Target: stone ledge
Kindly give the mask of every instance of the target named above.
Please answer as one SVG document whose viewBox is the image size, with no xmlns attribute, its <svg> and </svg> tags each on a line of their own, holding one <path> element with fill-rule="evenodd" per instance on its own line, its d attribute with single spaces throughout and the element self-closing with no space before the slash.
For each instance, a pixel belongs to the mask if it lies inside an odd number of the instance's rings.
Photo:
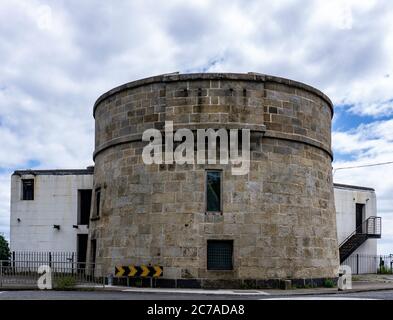
<svg viewBox="0 0 393 320">
<path fill-rule="evenodd" d="M 333 161 L 333 153 L 329 147 L 311 138 L 302 135 L 294 134 L 289 134 L 271 130 L 266 130 L 264 125 L 260 125 L 236 124 L 238 123 L 230 124 L 223 124 L 215 123 L 211 128 L 214 129 L 222 128 L 231 129 L 248 129 L 252 132 L 260 132 L 263 136 L 267 138 L 284 140 L 288 141 L 292 141 L 309 145 L 317 148 L 322 150 L 327 153 Z M 142 134 L 132 134 L 113 139 L 104 143 L 101 146 L 97 147 L 93 154 L 93 159 L 94 161 L 98 154 L 107 149 L 118 145 L 135 142 L 138 142 L 142 140 Z M 210 128 L 210 127 L 211 123 L 207 123 L 205 124 L 179 124 L 174 126 L 174 131 L 179 130 L 177 129 L 185 128 L 193 130 Z M 163 133 L 164 133 L 164 130 L 159 130 Z"/>
<path fill-rule="evenodd" d="M 328 103 L 333 115 L 333 105 L 329 97 L 319 90 L 309 85 L 296 81 L 280 77 L 251 72 L 246 74 L 244 73 L 202 73 L 180 74 L 175 73 L 173 74 L 167 74 L 150 77 L 130 82 L 127 83 L 114 88 L 101 95 L 96 101 L 93 108 L 93 116 L 95 117 L 96 109 L 101 102 L 111 96 L 126 90 L 155 83 L 164 83 L 182 81 L 209 80 L 236 80 L 243 81 L 266 82 L 273 82 L 286 85 L 308 91 L 316 95 Z"/>
<path fill-rule="evenodd" d="M 209 128 L 216 129 L 214 130 L 223 128 L 228 130 L 232 129 L 236 129 L 240 130 L 243 129 L 247 129 L 253 132 L 258 132 L 263 135 L 265 133 L 266 129 L 265 125 L 248 124 L 236 123 L 185 123 L 183 124 L 175 124 L 173 127 L 174 132 L 179 129 L 189 129 L 193 131 L 200 129 L 207 129 Z M 101 145 L 97 147 L 93 154 L 93 160 L 95 160 L 96 156 L 103 151 L 109 148 L 119 145 L 129 143 L 142 141 L 142 134 L 139 133 L 135 134 L 131 134 L 119 137 L 106 142 Z M 159 130 L 162 134 L 166 133 L 164 129 Z"/>
<path fill-rule="evenodd" d="M 306 144 L 311 146 L 316 147 L 326 152 L 330 157 L 333 161 L 333 153 L 329 147 L 320 142 L 316 140 L 303 135 L 288 133 L 279 132 L 279 131 L 268 130 L 264 133 L 264 137 L 268 138 L 284 140 L 291 141 L 293 141 Z"/>
</svg>

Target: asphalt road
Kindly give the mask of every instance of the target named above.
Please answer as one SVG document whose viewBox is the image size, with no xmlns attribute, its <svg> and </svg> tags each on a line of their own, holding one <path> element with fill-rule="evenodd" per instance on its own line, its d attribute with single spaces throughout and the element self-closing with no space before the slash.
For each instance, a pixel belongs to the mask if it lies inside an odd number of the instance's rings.
<svg viewBox="0 0 393 320">
<path fill-rule="evenodd" d="M 277 296 L 269 295 L 220 295 L 216 294 L 212 295 L 206 294 L 180 293 L 182 294 L 172 293 L 153 293 L 149 292 L 145 293 L 140 292 L 108 291 L 6 291 L 0 292 L 0 300 L 250 300 L 273 299 L 302 299 L 310 300 L 351 299 L 362 299 L 393 300 L 393 290 L 385 290 L 387 291 L 364 292 L 358 293 L 336 294 L 314 295 L 310 296 L 290 295 L 281 295 Z"/>
</svg>

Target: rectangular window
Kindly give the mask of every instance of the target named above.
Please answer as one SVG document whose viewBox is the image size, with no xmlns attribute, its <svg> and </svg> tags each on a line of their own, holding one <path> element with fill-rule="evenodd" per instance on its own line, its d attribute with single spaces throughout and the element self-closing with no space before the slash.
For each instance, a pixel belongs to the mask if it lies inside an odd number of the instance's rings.
<svg viewBox="0 0 393 320">
<path fill-rule="evenodd" d="M 93 264 L 92 268 L 94 268 L 94 265 L 96 261 L 96 257 L 97 245 L 96 239 L 92 239 L 91 242 L 91 263 Z"/>
<path fill-rule="evenodd" d="M 101 194 L 101 190 L 99 187 L 98 190 L 97 188 L 95 192 L 96 208 L 96 216 L 99 217 L 100 215 L 100 210 Z"/>
<path fill-rule="evenodd" d="M 26 179 L 22 180 L 22 200 L 34 200 L 34 180 L 32 179 Z"/>
<path fill-rule="evenodd" d="M 88 225 L 89 221 L 91 205 L 92 190 L 78 190 L 78 225 Z"/>
<path fill-rule="evenodd" d="M 222 212 L 222 203 L 221 199 L 222 189 L 222 171 L 214 171 L 210 170 L 206 172 L 206 212 Z"/>
<path fill-rule="evenodd" d="M 207 270 L 233 270 L 233 240 L 208 240 L 207 245 Z"/>
</svg>

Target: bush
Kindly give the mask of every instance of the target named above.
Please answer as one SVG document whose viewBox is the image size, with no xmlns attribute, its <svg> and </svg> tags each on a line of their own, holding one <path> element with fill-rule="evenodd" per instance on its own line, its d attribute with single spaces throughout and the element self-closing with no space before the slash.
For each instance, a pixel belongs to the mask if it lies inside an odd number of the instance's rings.
<svg viewBox="0 0 393 320">
<path fill-rule="evenodd" d="M 8 243 L 4 237 L 4 236 L 0 234 L 0 261 L 3 260 L 9 260 L 11 255 Z"/>
<path fill-rule="evenodd" d="M 57 278 L 55 281 L 55 289 L 62 290 L 70 290 L 74 288 L 76 284 L 76 280 L 74 277 L 70 276 L 66 276 L 66 277 Z"/>
<path fill-rule="evenodd" d="M 335 287 L 335 285 L 333 281 L 334 280 L 329 279 L 325 279 L 323 283 L 323 287 L 327 288 L 331 288 Z"/>
<path fill-rule="evenodd" d="M 381 267 L 380 265 L 380 267 L 377 272 L 379 273 L 377 274 L 392 274 L 392 270 L 388 268 L 387 267 L 382 265 Z"/>
</svg>

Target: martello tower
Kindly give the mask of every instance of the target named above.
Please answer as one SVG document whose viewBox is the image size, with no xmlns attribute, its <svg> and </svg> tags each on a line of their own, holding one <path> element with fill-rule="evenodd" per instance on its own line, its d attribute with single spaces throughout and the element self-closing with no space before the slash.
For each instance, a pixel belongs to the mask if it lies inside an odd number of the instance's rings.
<svg viewBox="0 0 393 320">
<path fill-rule="evenodd" d="M 107 92 L 98 99 L 94 107 L 96 129 L 94 158 L 95 162 L 93 204 L 89 236 L 89 258 L 101 265 L 103 274 L 113 273 L 116 265 L 160 265 L 164 267 L 163 280 L 178 286 L 189 285 L 207 287 L 240 287 L 244 282 L 262 288 L 273 279 L 312 279 L 316 281 L 337 276 L 338 252 L 331 166 L 331 121 L 333 114 L 332 103 L 326 95 L 307 85 L 290 80 L 261 74 L 200 74 L 162 75 L 128 83 Z M 150 128 L 163 130 L 165 121 L 173 121 L 174 129 L 183 128 L 194 130 L 202 128 L 249 129 L 251 133 L 250 172 L 245 175 L 233 175 L 230 165 L 144 164 L 141 155 L 146 142 L 141 141 L 143 132 Z"/>
</svg>

